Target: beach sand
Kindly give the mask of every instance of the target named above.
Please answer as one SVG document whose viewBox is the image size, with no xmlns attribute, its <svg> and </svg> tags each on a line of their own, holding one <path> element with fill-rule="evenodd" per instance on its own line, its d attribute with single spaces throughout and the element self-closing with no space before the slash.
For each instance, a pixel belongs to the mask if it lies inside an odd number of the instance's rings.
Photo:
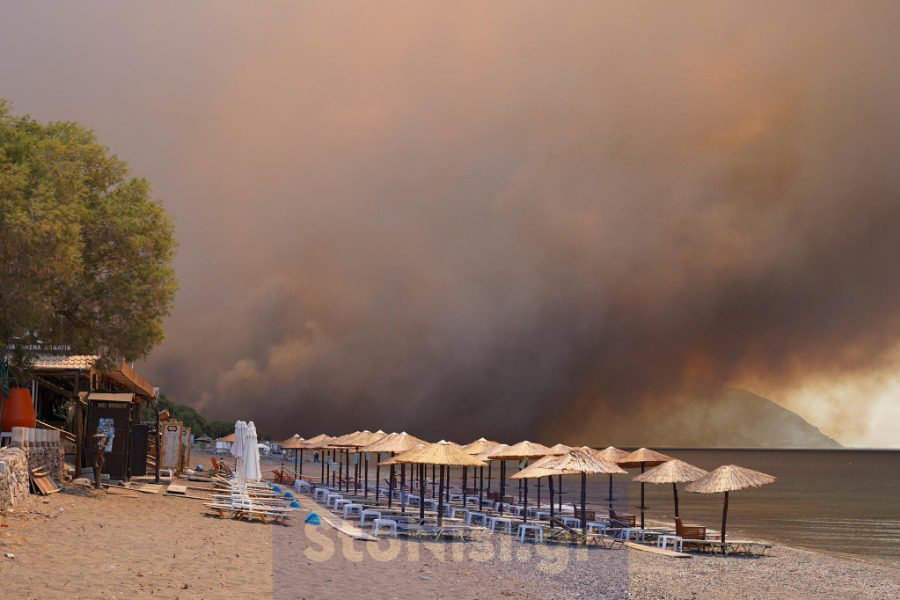
<svg viewBox="0 0 900 600">
<path fill-rule="evenodd" d="M 490 543 L 440 544 L 384 540 L 377 543 L 355 541 L 327 526 L 305 526 L 300 517 L 285 527 L 205 517 L 202 501 L 144 493 L 131 498 L 71 486 L 64 492 L 45 498 L 34 496 L 1 519 L 8 526 L 0 529 L 0 587 L 5 598 L 304 598 L 310 600 L 368 598 L 390 599 L 437 598 L 469 599 L 482 598 L 883 598 L 900 597 L 900 577 L 896 568 L 776 546 L 771 556 L 759 559 L 707 557 L 675 559 L 632 550 L 579 550 L 519 544 L 504 536 L 495 536 Z"/>
</svg>

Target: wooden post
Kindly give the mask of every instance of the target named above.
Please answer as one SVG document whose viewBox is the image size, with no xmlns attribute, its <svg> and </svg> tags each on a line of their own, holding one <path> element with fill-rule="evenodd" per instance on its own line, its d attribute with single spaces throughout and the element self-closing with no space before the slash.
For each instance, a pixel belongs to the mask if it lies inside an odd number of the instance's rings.
<svg viewBox="0 0 900 600">
<path fill-rule="evenodd" d="M 443 500 L 444 476 L 445 466 L 440 464 L 440 485 L 439 489 L 438 510 L 438 526 L 441 527 L 442 525 L 443 511 Z"/>
<path fill-rule="evenodd" d="M 437 479 L 436 465 L 432 465 L 431 481 L 432 493 L 432 497 L 437 497 L 437 482 L 436 477 Z"/>
<path fill-rule="evenodd" d="M 390 509 L 392 506 L 392 500 L 394 488 L 395 478 L 395 466 L 390 464 L 389 485 L 389 489 L 388 508 Z M 393 456 L 393 453 L 390 454 Z"/>
<path fill-rule="evenodd" d="M 488 490 L 489 497 L 492 490 L 492 462 L 494 461 L 488 460 Z"/>
<path fill-rule="evenodd" d="M 450 498 L 450 468 L 451 467 L 447 466 L 446 471 L 446 489 L 445 493 L 446 495 L 446 500 L 449 504 Z"/>
<path fill-rule="evenodd" d="M 483 510 L 483 494 L 484 472 L 483 465 L 482 467 L 479 467 L 479 511 Z"/>
<path fill-rule="evenodd" d="M 613 484 L 612 473 L 608 474 L 609 482 L 609 486 L 608 501 L 609 509 L 612 510 L 613 508 Z"/>
<path fill-rule="evenodd" d="M 523 518 L 523 522 L 527 522 L 528 495 L 528 482 L 527 478 L 522 480 L 524 491 Z"/>
<path fill-rule="evenodd" d="M 161 426 L 158 405 L 158 399 L 155 407 L 156 419 L 156 445 L 155 452 L 156 456 L 155 473 L 155 483 L 160 484 L 160 479 L 161 443 L 162 441 Z"/>
<path fill-rule="evenodd" d="M 326 453 L 324 449 L 320 449 L 319 453 L 321 465 L 321 476 L 320 481 L 323 486 L 329 485 L 325 478 L 326 473 L 325 472 L 325 466 L 326 460 L 325 455 Z"/>
<path fill-rule="evenodd" d="M 377 505 L 379 500 L 380 484 L 380 463 L 381 461 L 380 456 L 380 451 L 376 455 L 376 481 L 375 500 Z"/>
<path fill-rule="evenodd" d="M 586 532 L 586 475 L 583 471 L 581 474 L 581 524 L 582 532 Z"/>
<path fill-rule="evenodd" d="M 679 504 L 678 499 L 677 484 L 673 482 L 674 508 L 675 514 L 675 518 L 679 518 Z"/>
<path fill-rule="evenodd" d="M 726 540 L 726 522 L 728 506 L 728 493 L 727 490 L 724 494 L 724 502 L 722 518 L 721 535 L 721 542 L 723 543 L 722 550 L 724 555 L 725 549 L 724 544 Z"/>
<path fill-rule="evenodd" d="M 562 496 L 563 492 L 562 481 L 561 475 L 558 475 L 558 488 L 559 486 L 558 495 L 559 493 L 558 502 L 558 512 L 562 515 Z"/>
<path fill-rule="evenodd" d="M 640 502 L 641 520 L 641 529 L 645 528 L 645 492 L 644 485 L 645 485 L 642 481 L 640 486 L 641 492 Z M 643 474 L 645 469 L 645 465 L 642 461 L 641 466 L 641 473 Z"/>
<path fill-rule="evenodd" d="M 463 505 L 465 508 L 466 504 L 466 490 L 468 481 L 467 478 L 467 473 L 468 467 L 464 466 L 462 474 L 462 485 Z"/>
<path fill-rule="evenodd" d="M 401 483 L 400 487 L 401 505 L 401 513 L 405 513 L 406 504 L 405 491 L 405 463 L 401 463 Z"/>
<path fill-rule="evenodd" d="M 420 521 L 424 521 L 424 507 L 425 493 L 426 489 L 425 484 L 424 477 L 422 477 L 422 472 L 425 468 L 424 464 L 419 465 L 419 485 L 420 499 L 419 504 L 420 512 Z M 439 514 L 439 523 L 440 521 L 440 512 Z"/>
<path fill-rule="evenodd" d="M 552 518 L 554 515 L 554 492 L 553 477 L 552 475 L 548 477 L 548 490 L 550 498 L 550 514 Z"/>
<path fill-rule="evenodd" d="M 368 452 L 363 454 L 365 464 L 364 475 L 364 497 L 367 498 L 368 496 Z"/>
<path fill-rule="evenodd" d="M 501 459 L 500 464 L 500 481 L 499 486 L 500 492 L 499 509 L 499 513 L 501 517 L 503 514 L 503 506 L 505 491 L 505 461 Z"/>
</svg>

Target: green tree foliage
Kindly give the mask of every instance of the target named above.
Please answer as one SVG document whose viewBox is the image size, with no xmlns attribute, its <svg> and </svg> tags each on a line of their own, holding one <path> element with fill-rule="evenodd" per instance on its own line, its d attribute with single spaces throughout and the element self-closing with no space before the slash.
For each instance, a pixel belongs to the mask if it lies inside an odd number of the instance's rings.
<svg viewBox="0 0 900 600">
<path fill-rule="evenodd" d="M 214 439 L 225 436 L 234 431 L 234 424 L 227 422 L 207 420 L 192 407 L 175 403 L 167 398 L 165 394 L 161 392 L 158 402 L 158 410 L 168 410 L 171 416 L 191 428 L 193 435 L 206 435 Z M 143 416 L 145 420 L 150 421 L 154 420 L 153 408 L 147 404 L 145 413 Z"/>
<path fill-rule="evenodd" d="M 11 338 L 72 345 L 76 351 L 132 360 L 144 356 L 163 339 L 162 321 L 171 308 L 177 285 L 172 262 L 175 246 L 173 224 L 160 203 L 151 197 L 148 182 L 131 175 L 127 164 L 109 152 L 90 131 L 77 124 L 64 122 L 41 123 L 29 117 L 12 115 L 7 102 L 0 100 L 0 353 Z"/>
</svg>

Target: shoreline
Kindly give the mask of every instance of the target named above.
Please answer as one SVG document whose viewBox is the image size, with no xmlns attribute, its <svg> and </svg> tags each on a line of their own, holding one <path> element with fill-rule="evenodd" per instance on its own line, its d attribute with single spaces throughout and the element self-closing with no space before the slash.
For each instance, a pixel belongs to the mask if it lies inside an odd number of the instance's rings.
<svg viewBox="0 0 900 600">
<path fill-rule="evenodd" d="M 521 544 L 506 535 L 490 536 L 489 543 L 359 542 L 326 526 L 305 526 L 300 517 L 284 527 L 206 517 L 202 501 L 151 494 L 129 497 L 71 487 L 48 498 L 34 496 L 3 519 L 9 526 L 0 530 L 0 577 L 9 597 L 64 598 L 303 598 L 307 600 L 342 599 L 369 596 L 407 600 L 428 597 L 462 600 L 473 598 L 552 599 L 729 597 L 734 598 L 845 598 L 850 594 L 866 598 L 900 597 L 900 571 L 893 568 L 778 544 L 768 556 L 759 559 L 695 555 L 688 559 L 676 559 L 628 549 L 604 550 Z"/>
</svg>

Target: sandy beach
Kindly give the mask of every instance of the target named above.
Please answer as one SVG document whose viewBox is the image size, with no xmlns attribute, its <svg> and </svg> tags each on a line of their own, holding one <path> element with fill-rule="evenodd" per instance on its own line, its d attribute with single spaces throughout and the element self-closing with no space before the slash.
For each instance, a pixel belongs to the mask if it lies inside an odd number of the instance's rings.
<svg viewBox="0 0 900 600">
<path fill-rule="evenodd" d="M 34 496 L 1 519 L 7 526 L 0 529 L 0 553 L 0 574 L 5 598 L 263 598 L 319 600 L 357 598 L 413 599 L 422 597 L 464 599 L 489 598 L 531 599 L 548 598 L 900 598 L 900 573 L 893 567 L 778 546 L 767 557 L 755 559 L 697 556 L 687 559 L 675 559 L 633 550 L 580 550 L 519 544 L 500 534 L 487 543 L 443 544 L 383 540 L 377 543 L 355 541 L 324 524 L 320 527 L 305 526 L 300 517 L 284 527 L 206 517 L 202 501 L 145 493 L 133 498 L 69 486 L 64 492 L 45 498 Z"/>
</svg>

